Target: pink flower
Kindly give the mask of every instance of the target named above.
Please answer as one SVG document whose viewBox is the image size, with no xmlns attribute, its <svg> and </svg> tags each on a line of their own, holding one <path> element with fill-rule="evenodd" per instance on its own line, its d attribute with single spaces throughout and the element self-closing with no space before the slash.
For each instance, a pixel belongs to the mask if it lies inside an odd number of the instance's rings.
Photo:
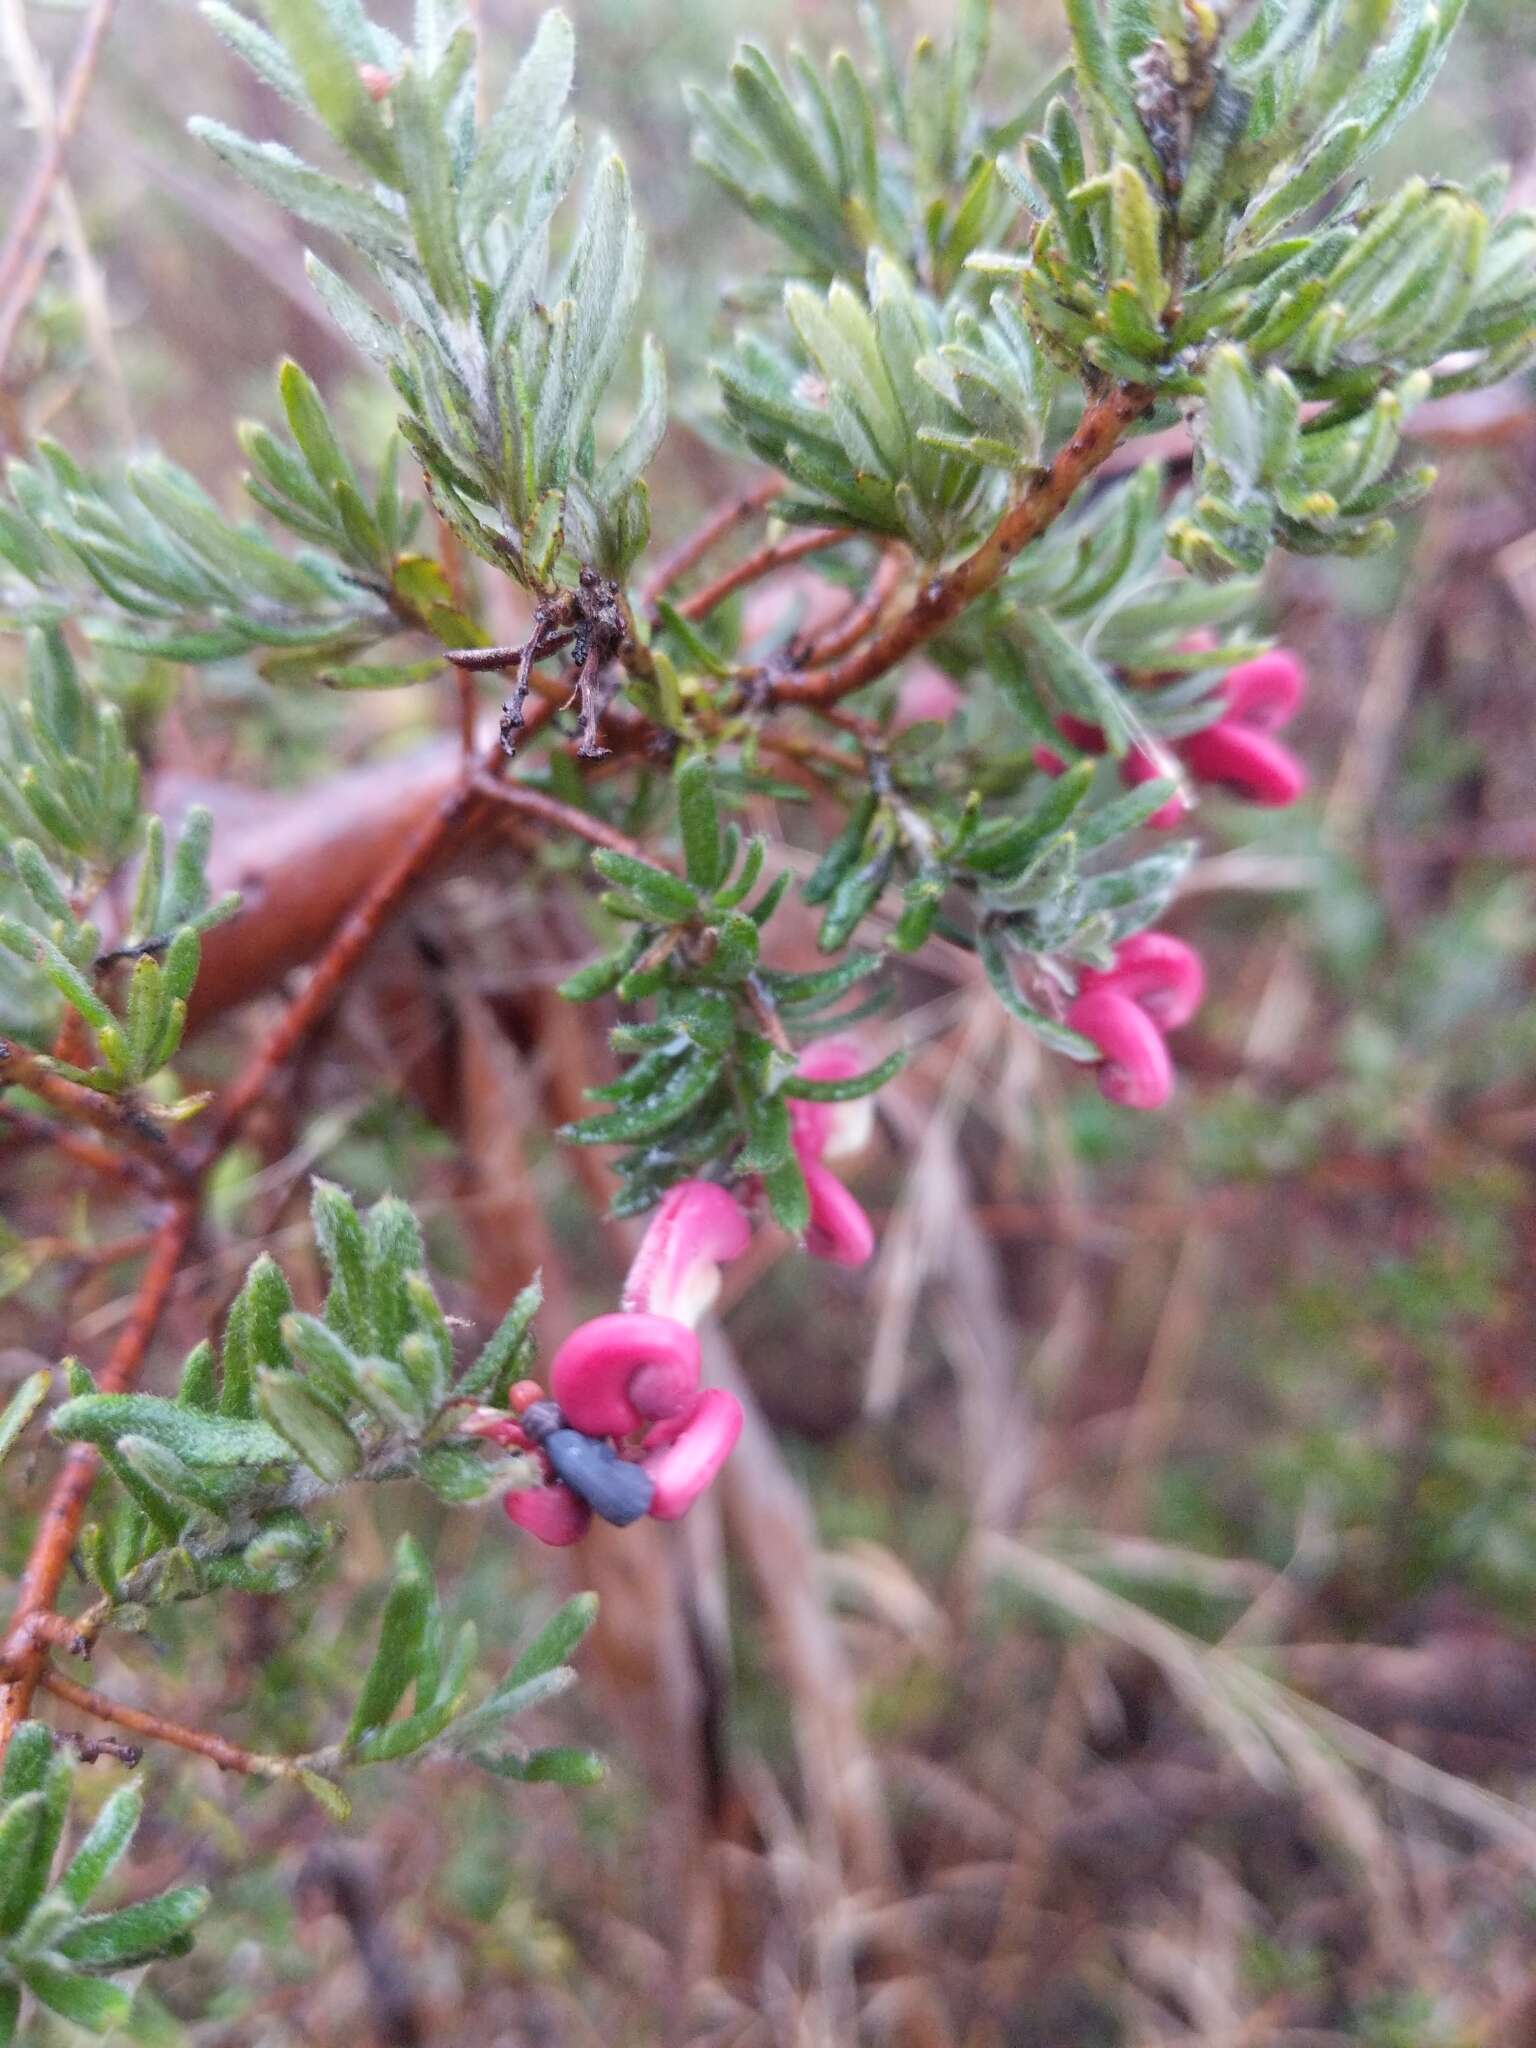
<svg viewBox="0 0 1536 2048">
<path fill-rule="evenodd" d="M 1079 992 L 1066 1011 L 1066 1023 L 1096 1045 L 1104 1056 L 1098 1070 L 1099 1089 L 1109 1100 L 1141 1110 L 1162 1107 L 1173 1090 L 1173 1069 L 1163 1033 L 1189 1021 L 1204 996 L 1204 969 L 1196 951 L 1168 933 L 1143 932 L 1125 940 L 1117 950 L 1113 965 L 1107 970 L 1085 970 L 1079 978 Z"/>
<path fill-rule="evenodd" d="M 546 1484 L 505 1496 L 507 1517 L 549 1545 L 573 1544 L 590 1526 L 593 1510 L 577 1487 L 588 1488 L 603 1517 L 620 1525 L 642 1512 L 666 1521 L 680 1518 L 715 1477 L 740 1433 L 743 1415 L 735 1397 L 719 1389 L 700 1390 L 701 1353 L 694 1327 L 719 1294 L 720 1265 L 741 1255 L 750 1241 L 750 1223 L 734 1197 L 716 1184 L 693 1180 L 673 1187 L 657 1208 L 625 1279 L 621 1311 L 592 1318 L 567 1336 L 550 1365 L 550 1404 L 534 1382 L 519 1383 L 514 1404 L 528 1426 L 478 1410 L 466 1429 L 537 1449 L 546 1472 Z M 627 1450 L 624 1441 L 644 1431 L 639 1447 Z"/>
<path fill-rule="evenodd" d="M 872 1254 L 875 1242 L 873 1227 L 861 1205 L 823 1162 L 828 1158 L 845 1158 L 863 1149 L 873 1127 L 872 1099 L 867 1096 L 848 1103 L 827 1103 L 789 1098 L 792 1139 L 809 1195 L 810 1215 L 804 1243 L 813 1256 L 850 1267 L 862 1266 Z M 867 1070 L 868 1059 L 853 1040 L 832 1038 L 807 1049 L 797 1064 L 797 1072 L 814 1080 L 842 1080 Z"/>
<path fill-rule="evenodd" d="M 670 1317 L 636 1311 L 600 1315 L 577 1327 L 557 1350 L 549 1371 L 552 1397 L 573 1427 L 593 1436 L 622 1437 L 650 1422 L 683 1414 L 697 1395 L 701 1363 L 699 1341 L 690 1327 Z"/>
<path fill-rule="evenodd" d="M 1134 999 L 1107 986 L 1078 996 L 1067 1008 L 1066 1023 L 1098 1046 L 1103 1058 L 1097 1070 L 1100 1092 L 1109 1100 L 1135 1109 L 1150 1110 L 1163 1106 L 1172 1092 L 1173 1070 L 1166 1043 L 1156 1024 Z"/>
<path fill-rule="evenodd" d="M 790 1097 L 789 1112 L 797 1149 L 803 1157 L 845 1159 L 864 1151 L 873 1133 L 874 1115 L 872 1097 L 867 1095 L 845 1103 L 825 1103 Z M 850 1079 L 867 1070 L 870 1061 L 861 1046 L 852 1038 L 827 1038 L 806 1049 L 797 1062 L 796 1072 L 809 1080 L 836 1081 Z"/>
<path fill-rule="evenodd" d="M 503 1498 L 504 1511 L 511 1521 L 550 1547 L 568 1547 L 586 1534 L 592 1520 L 592 1509 L 561 1481 L 552 1479 L 542 1485 L 507 1493 Z"/>
<path fill-rule="evenodd" d="M 741 1256 L 750 1242 L 751 1226 L 739 1203 L 722 1186 L 694 1179 L 674 1186 L 664 1197 L 651 1220 L 626 1277 L 621 1296 L 622 1310 L 666 1316 L 693 1329 L 713 1305 L 721 1287 L 720 1265 Z"/>
<path fill-rule="evenodd" d="M 800 1157 L 810 1202 L 810 1216 L 805 1237 L 806 1249 L 817 1258 L 853 1268 L 866 1264 L 876 1246 L 872 1222 L 855 1197 L 829 1169 L 802 1153 Z"/>
<path fill-rule="evenodd" d="M 1292 651 L 1280 647 L 1232 668 L 1221 683 L 1223 714 L 1204 730 L 1168 743 L 1168 752 L 1198 780 L 1216 785 L 1257 804 L 1278 808 L 1295 802 L 1307 787 L 1307 768 L 1292 751 L 1271 735 L 1293 718 L 1306 692 L 1305 666 Z M 1176 763 L 1158 758 L 1162 743 L 1134 747 L 1119 764 L 1124 784 L 1133 788 L 1168 774 Z M 1097 755 L 1106 751 L 1101 729 L 1065 713 L 1056 720 L 1059 730 L 1079 751 Z M 1177 828 L 1189 806 L 1187 797 L 1176 793 L 1146 821 L 1158 831 Z M 1034 748 L 1035 765 L 1052 776 L 1063 773 L 1067 762 L 1052 749 L 1042 746 Z"/>
<path fill-rule="evenodd" d="M 704 1391 L 686 1420 L 665 1422 L 648 1432 L 641 1464 L 656 1484 L 650 1514 L 656 1519 L 673 1520 L 680 1518 L 718 1474 L 741 1432 L 744 1416 L 739 1401 L 726 1390 L 712 1388 Z"/>
<path fill-rule="evenodd" d="M 1175 1029 L 1189 1021 L 1204 999 L 1205 983 L 1203 963 L 1194 948 L 1170 934 L 1146 930 L 1124 940 L 1117 949 L 1112 967 L 1106 970 L 1085 969 L 1079 977 L 1079 993 L 1109 986 L 1137 1001 L 1164 1030 Z"/>
</svg>

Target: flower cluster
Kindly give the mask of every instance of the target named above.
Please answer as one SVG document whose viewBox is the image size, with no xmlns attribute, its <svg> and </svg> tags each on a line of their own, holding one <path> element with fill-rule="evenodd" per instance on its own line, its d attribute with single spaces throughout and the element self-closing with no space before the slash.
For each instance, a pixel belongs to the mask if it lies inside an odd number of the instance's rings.
<svg viewBox="0 0 1536 2048">
<path fill-rule="evenodd" d="M 1223 714 L 1205 729 L 1167 744 L 1143 745 L 1131 749 L 1121 763 L 1122 780 L 1132 788 L 1165 777 L 1177 762 L 1194 780 L 1224 789 L 1244 800 L 1269 807 L 1283 807 L 1295 802 L 1307 787 L 1304 763 L 1274 734 L 1292 720 L 1306 692 L 1306 671 L 1295 652 L 1279 647 L 1231 669 L 1220 684 Z M 1106 739 L 1097 725 L 1064 714 L 1056 721 L 1063 737 L 1083 752 L 1103 753 Z M 1190 806 L 1183 793 L 1173 796 L 1146 821 L 1156 830 L 1176 830 Z M 1067 764 L 1053 749 L 1036 748 L 1035 764 L 1050 774 L 1061 774 Z"/>
<path fill-rule="evenodd" d="M 566 1337 L 551 1362 L 548 1390 L 528 1379 L 509 1390 L 510 1416 L 483 1410 L 470 1429 L 539 1456 L 544 1482 L 504 1496 L 507 1517 L 548 1545 L 571 1545 L 587 1532 L 594 1514 L 620 1527 L 647 1515 L 665 1521 L 680 1519 L 715 1478 L 740 1434 L 744 1416 L 735 1395 L 701 1385 L 702 1356 L 696 1327 L 718 1298 L 722 1267 L 745 1252 L 753 1234 L 747 1211 L 732 1193 L 714 1181 L 690 1180 L 671 1188 L 656 1210 L 623 1284 L 618 1311 L 591 1318 Z M 875 1246 L 870 1218 L 825 1162 L 862 1149 L 873 1123 L 867 1098 L 849 1103 L 791 1101 L 792 1139 L 806 1179 L 810 1208 L 805 1247 L 814 1255 L 849 1267 L 865 1263 Z M 851 1041 L 828 1040 L 806 1052 L 797 1068 L 809 1080 L 837 1082 L 862 1072 L 868 1062 Z"/>
<path fill-rule="evenodd" d="M 1092 1042 L 1103 1055 L 1097 1070 L 1099 1088 L 1107 1099 L 1129 1107 L 1148 1110 L 1163 1106 L 1173 1089 L 1173 1070 L 1164 1034 L 1188 1022 L 1204 997 L 1204 970 L 1197 951 L 1172 935 L 1147 930 L 1122 941 L 1108 970 L 1087 970 L 1080 975 L 1078 993 L 1066 1011 L 1067 1024 Z"/>
</svg>

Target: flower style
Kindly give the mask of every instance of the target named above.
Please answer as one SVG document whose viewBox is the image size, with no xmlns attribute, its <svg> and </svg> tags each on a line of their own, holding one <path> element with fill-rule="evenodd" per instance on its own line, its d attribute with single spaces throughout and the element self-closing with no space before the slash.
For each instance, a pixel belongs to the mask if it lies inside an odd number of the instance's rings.
<svg viewBox="0 0 1536 2048">
<path fill-rule="evenodd" d="M 1130 788 L 1168 775 L 1180 761 L 1194 779 L 1223 788 L 1248 801 L 1269 807 L 1283 807 L 1295 802 L 1308 786 L 1305 764 L 1273 734 L 1292 720 L 1306 692 L 1305 668 L 1293 650 L 1277 648 L 1233 668 L 1221 681 L 1222 715 L 1206 729 L 1177 740 L 1134 746 L 1120 762 L 1121 779 Z M 1056 720 L 1063 737 L 1083 752 L 1101 755 L 1107 748 L 1101 728 L 1065 713 Z M 1175 830 L 1190 808 L 1188 796 L 1176 791 L 1146 822 L 1156 830 Z M 1067 762 L 1050 747 L 1034 749 L 1035 765 L 1053 776 L 1063 773 Z"/>
<path fill-rule="evenodd" d="M 875 1242 L 873 1226 L 859 1202 L 824 1162 L 854 1156 L 867 1145 L 873 1128 L 873 1100 L 867 1096 L 845 1103 L 826 1103 L 790 1098 L 791 1138 L 806 1182 L 811 1211 L 805 1242 L 812 1256 L 850 1267 L 862 1266 L 871 1257 Z M 797 1073 L 814 1080 L 843 1080 L 864 1071 L 868 1061 L 853 1040 L 833 1038 L 810 1047 L 797 1062 Z"/>
<path fill-rule="evenodd" d="M 1174 1073 L 1163 1032 L 1188 1023 L 1204 996 L 1204 969 L 1196 951 L 1167 933 L 1145 932 L 1126 939 L 1117 950 L 1113 964 L 1108 970 L 1086 970 L 1080 977 L 1078 994 L 1066 1011 L 1066 1023 L 1097 1046 L 1103 1056 L 1097 1071 L 1100 1090 L 1107 1099 L 1132 1108 L 1151 1110 L 1164 1105 L 1172 1091 Z"/>
<path fill-rule="evenodd" d="M 621 1527 L 645 1514 L 662 1521 L 679 1519 L 714 1479 L 740 1434 L 743 1416 L 735 1396 L 720 1389 L 700 1389 L 701 1354 L 695 1326 L 718 1296 L 721 1264 L 741 1255 L 750 1240 L 750 1223 L 734 1197 L 713 1183 L 692 1180 L 671 1189 L 651 1220 L 622 1288 L 620 1311 L 592 1318 L 567 1336 L 550 1365 L 550 1400 L 535 1382 L 520 1382 L 509 1398 L 519 1420 L 497 1416 L 483 1431 L 537 1452 L 545 1470 L 545 1484 L 505 1495 L 507 1517 L 548 1545 L 570 1545 L 587 1532 L 594 1512 Z"/>
</svg>

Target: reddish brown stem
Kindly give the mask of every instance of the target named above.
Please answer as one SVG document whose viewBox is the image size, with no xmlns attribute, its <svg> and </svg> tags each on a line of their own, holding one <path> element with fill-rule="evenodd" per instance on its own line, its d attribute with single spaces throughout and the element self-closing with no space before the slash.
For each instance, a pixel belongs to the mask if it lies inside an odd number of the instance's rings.
<svg viewBox="0 0 1536 2048">
<path fill-rule="evenodd" d="M 158 1126 L 130 1102 L 77 1084 L 54 1072 L 45 1057 L 0 1040 L 0 1087 L 21 1086 L 70 1122 L 89 1125 L 98 1132 L 131 1148 L 141 1160 L 162 1172 L 174 1172 L 175 1158 Z"/>
<path fill-rule="evenodd" d="M 73 1708 L 146 1739 L 168 1743 L 214 1763 L 219 1769 L 266 1777 L 276 1774 L 270 1761 L 219 1736 L 164 1719 L 156 1713 L 128 1706 L 69 1678 L 50 1667 L 43 1670 L 38 1681 L 40 1688 Z"/>
<path fill-rule="evenodd" d="M 766 693 L 769 703 L 819 705 L 832 703 L 882 676 L 995 586 L 1018 553 L 1052 524 L 1082 484 L 1107 458 L 1124 434 L 1151 406 L 1154 394 L 1143 386 L 1118 387 L 1088 405 L 1073 435 L 1046 470 L 1039 471 L 1018 501 L 970 556 L 923 587 L 910 607 L 862 647 L 831 666 L 797 676 L 782 676 L 768 680 Z"/>
<path fill-rule="evenodd" d="M 677 608 L 684 618 L 695 620 L 703 617 L 736 591 L 812 554 L 838 545 L 854 537 L 850 529 L 814 528 L 763 546 L 683 601 Z"/>
<path fill-rule="evenodd" d="M 133 1181 L 146 1176 L 140 1160 L 126 1157 L 87 1135 L 62 1128 L 56 1123 L 0 1103 L 0 1121 L 26 1143 L 52 1146 L 79 1165 L 106 1178 L 122 1181 Z"/>
<path fill-rule="evenodd" d="M 851 605 L 843 616 L 809 644 L 802 666 L 829 663 L 845 655 L 877 625 L 902 576 L 902 553 L 891 548 L 883 554 L 868 593 Z"/>
<path fill-rule="evenodd" d="M 0 1754 L 4 1751 L 17 1724 L 26 1717 L 46 1662 L 46 1627 L 38 1618 L 52 1611 L 76 1542 L 100 1461 L 98 1452 L 87 1444 L 73 1444 L 66 1454 L 39 1522 L 22 1576 L 7 1642 L 0 1652 L 0 1667 L 13 1674 L 0 1701 Z M 101 1392 L 126 1391 L 135 1381 L 174 1284 L 179 1265 L 195 1226 L 196 1208 L 191 1198 L 174 1202 L 161 1221 L 127 1321 L 97 1382 Z"/>
<path fill-rule="evenodd" d="M 596 846 L 635 857 L 649 857 L 637 842 L 591 814 L 564 803 L 542 791 L 518 782 L 498 781 L 481 775 L 474 784 L 476 796 L 488 802 L 585 840 Z"/>
<path fill-rule="evenodd" d="M 659 564 L 642 589 L 642 603 L 649 609 L 716 546 L 733 528 L 768 506 L 782 488 L 782 481 L 775 476 L 715 511 L 679 543 Z"/>
</svg>

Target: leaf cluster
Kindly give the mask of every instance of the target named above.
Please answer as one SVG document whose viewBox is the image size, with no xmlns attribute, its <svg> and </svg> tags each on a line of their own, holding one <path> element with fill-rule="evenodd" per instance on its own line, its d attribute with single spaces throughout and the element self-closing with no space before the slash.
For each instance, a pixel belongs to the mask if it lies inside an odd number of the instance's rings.
<svg viewBox="0 0 1536 2048">
<path fill-rule="evenodd" d="M 788 1100 L 808 1086 L 794 1074 L 796 1037 L 813 1036 L 849 1019 L 846 1013 L 829 1020 L 828 1010 L 879 967 L 878 956 L 853 953 L 827 971 L 794 975 L 760 964 L 761 933 L 790 882 L 784 871 L 760 890 L 768 843 L 759 836 L 745 842 L 734 821 L 722 827 L 712 764 L 695 753 L 675 776 L 683 874 L 622 852 L 598 851 L 592 865 L 609 885 L 601 903 L 631 934 L 561 985 L 569 1000 L 593 1000 L 611 993 L 625 1006 L 649 1002 L 651 1017 L 617 1026 L 611 1043 L 629 1062 L 618 1079 L 587 1091 L 603 1108 L 561 1133 L 573 1143 L 622 1147 L 614 1166 L 622 1184 L 612 1208 L 620 1216 L 644 1211 L 678 1180 L 710 1174 L 759 1177 L 775 1217 L 791 1234 L 802 1234 L 810 1215 L 804 1179 L 791 1142 Z M 874 1069 L 849 1093 L 868 1092 L 888 1078 L 899 1060 Z"/>
<path fill-rule="evenodd" d="M 532 1362 L 538 1282 L 526 1287 L 476 1358 L 462 1369 L 455 1361 L 452 1329 L 428 1277 L 419 1226 L 408 1204 L 386 1195 L 362 1217 L 341 1189 L 317 1180 L 312 1205 L 315 1234 L 330 1281 L 320 1315 L 298 1310 L 286 1279 L 269 1255 L 258 1257 L 230 1309 L 218 1353 L 205 1341 L 185 1360 L 176 1397 L 99 1393 L 76 1367 L 70 1398 L 51 1417 L 56 1436 L 95 1445 L 123 1489 L 115 1513 L 85 1531 L 82 1548 L 87 1571 L 111 1608 L 142 1607 L 227 1586 L 264 1593 L 291 1588 L 323 1558 L 328 1538 L 301 1511 L 350 1479 L 415 1477 L 448 1502 L 482 1500 L 505 1475 L 454 1428 L 465 1402 L 499 1403 Z"/>
<path fill-rule="evenodd" d="M 569 1689 L 577 1676 L 568 1661 L 597 1617 L 596 1596 L 580 1594 L 564 1604 L 483 1698 L 470 1703 L 479 1642 L 475 1624 L 466 1620 L 450 1637 L 426 1555 L 413 1537 L 404 1536 L 397 1545 L 393 1574 L 384 1598 L 375 1649 L 340 1745 L 307 1761 L 309 1769 L 361 1766 L 436 1755 L 463 1757 L 498 1777 L 589 1786 L 603 1777 L 602 1761 L 590 1752 L 561 1747 L 525 1752 L 510 1747 L 506 1728 L 518 1716 Z"/>
<path fill-rule="evenodd" d="M 10 1741 L 0 1782 L 0 2048 L 18 2041 L 22 2001 L 28 1993 L 51 2012 L 92 2034 L 105 2034 L 128 2021 L 133 1991 L 112 1980 L 155 1960 L 185 1954 L 209 1899 L 202 1887 L 183 1887 L 116 1909 L 91 1911 L 91 1903 L 129 1850 L 142 1813 L 140 1786 L 125 1784 L 111 1793 L 61 1869 L 56 1866 L 68 1819 L 76 1763 L 56 1749 L 51 1731 L 38 1721 L 23 1722 Z"/>
<path fill-rule="evenodd" d="M 623 359 L 638 299 L 645 251 L 622 162 L 609 154 L 590 183 L 567 259 L 555 265 L 550 227 L 574 177 L 580 152 L 566 112 L 575 50 L 567 18 L 550 12 L 486 122 L 476 121 L 476 42 L 457 6 L 424 5 L 408 45 L 348 0 L 264 0 L 265 27 L 216 0 L 204 12 L 262 78 L 310 116 L 349 163 L 351 179 L 333 177 L 277 143 L 254 141 L 210 120 L 192 126 L 237 172 L 311 228 L 339 241 L 364 262 L 393 308 L 388 319 L 336 271 L 312 257 L 310 273 L 328 309 L 351 341 L 388 371 L 402 402 L 401 429 L 445 518 L 468 546 L 530 590 L 543 592 L 584 564 L 621 577 L 644 546 L 650 526 L 643 475 L 665 427 L 665 383 L 659 350 L 646 342 L 641 399 L 628 430 L 606 456 L 598 451 L 598 415 Z"/>
<path fill-rule="evenodd" d="M 44 1044 L 62 1003 L 93 1038 L 99 1058 L 92 1066 L 58 1057 L 50 1065 L 65 1078 L 109 1093 L 135 1088 L 166 1068 L 179 1046 L 199 962 L 201 933 L 239 909 L 233 894 L 212 902 L 206 875 L 213 821 L 206 808 L 191 807 L 169 852 L 161 819 L 139 813 L 139 764 L 127 740 L 122 713 L 83 680 L 59 628 L 47 626 L 28 636 L 25 697 L 14 707 L 0 700 L 0 713 L 12 751 L 0 768 L 0 834 L 6 859 L 0 891 L 0 1019 L 19 1036 Z M 118 948 L 102 956 L 100 930 L 88 914 L 94 899 L 123 863 L 136 839 L 142 847 L 129 925 Z"/>
</svg>

